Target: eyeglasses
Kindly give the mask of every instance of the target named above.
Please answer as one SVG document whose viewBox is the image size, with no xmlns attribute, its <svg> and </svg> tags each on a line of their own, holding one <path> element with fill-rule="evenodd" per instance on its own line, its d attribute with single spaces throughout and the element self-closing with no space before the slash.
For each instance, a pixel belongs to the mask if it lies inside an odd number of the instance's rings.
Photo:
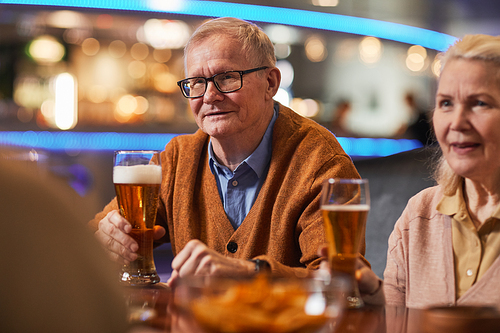
<svg viewBox="0 0 500 333">
<path fill-rule="evenodd" d="M 269 68 L 265 66 L 242 71 L 229 71 L 222 73 L 216 74 L 209 78 L 199 77 L 186 78 L 177 82 L 177 84 L 180 88 L 185 98 L 195 98 L 202 97 L 205 93 L 207 88 L 208 82 L 212 81 L 217 89 L 222 93 L 228 93 L 236 91 L 242 88 L 243 82 L 243 75 Z"/>
</svg>

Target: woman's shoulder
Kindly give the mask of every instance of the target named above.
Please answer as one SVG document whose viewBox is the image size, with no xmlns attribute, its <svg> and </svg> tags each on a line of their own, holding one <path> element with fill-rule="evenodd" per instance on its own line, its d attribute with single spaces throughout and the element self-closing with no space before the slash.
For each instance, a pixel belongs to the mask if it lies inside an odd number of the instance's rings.
<svg viewBox="0 0 500 333">
<path fill-rule="evenodd" d="M 443 190 L 440 185 L 436 185 L 422 190 L 410 199 L 405 209 L 405 220 L 409 222 L 416 219 L 421 220 L 429 220 L 434 218 L 439 213 L 436 208 L 441 199 L 443 195 Z"/>
<path fill-rule="evenodd" d="M 436 206 L 441 199 L 443 195 L 443 188 L 439 185 L 434 185 L 436 186 L 429 187 L 422 190 L 411 198 L 410 197 L 409 203 L 416 205 L 423 205 L 428 206 L 435 202 Z M 435 205 L 432 207 L 435 208 Z"/>
</svg>

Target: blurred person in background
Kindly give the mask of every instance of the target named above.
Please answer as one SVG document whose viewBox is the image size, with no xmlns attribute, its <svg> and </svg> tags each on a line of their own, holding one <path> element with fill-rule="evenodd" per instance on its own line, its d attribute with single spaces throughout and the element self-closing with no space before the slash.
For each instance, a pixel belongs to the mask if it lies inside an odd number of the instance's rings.
<svg viewBox="0 0 500 333">
<path fill-rule="evenodd" d="M 273 100 L 280 83 L 281 75 L 277 67 L 273 44 L 261 29 L 251 23 L 233 18 L 221 18 L 209 21 L 198 28 L 185 48 L 184 59 L 186 78 L 178 82 L 182 93 L 188 100 L 199 129 L 195 134 L 178 136 L 170 141 L 161 155 L 163 176 L 155 237 L 159 243 L 170 241 L 175 258 L 172 263 L 173 273 L 168 283 L 172 285 L 178 277 L 200 274 L 223 276 L 247 276 L 265 268 L 279 275 L 304 276 L 311 270 L 318 268 L 320 260 L 316 250 L 325 240 L 319 202 L 322 182 L 326 178 L 360 178 L 350 158 L 343 150 L 333 135 L 325 128 Z M 132 226 L 117 212 L 116 198 L 90 222 L 98 238 L 116 261 L 123 263 L 136 259 L 137 244 L 128 234 Z"/>
<path fill-rule="evenodd" d="M 70 188 L 48 173 L 41 174 L 34 162 L 6 160 L 0 154 L 0 210 L 2 214 L 2 230 L 0 234 L 0 245 L 2 274 L 0 274 L 0 310 L 1 314 L 0 332 L 100 332 L 104 333 L 124 332 L 128 329 L 124 299 L 117 284 L 117 273 L 110 266 L 110 261 L 85 224 L 61 197 L 68 195 Z"/>
<path fill-rule="evenodd" d="M 423 146 L 432 145 L 434 141 L 431 124 L 430 113 L 418 105 L 414 92 L 407 92 L 404 96 L 405 105 L 407 106 L 409 115 L 409 122 L 401 127 L 395 137 L 401 137 L 411 139 L 415 139 L 421 142 Z"/>
<path fill-rule="evenodd" d="M 439 80 L 433 117 L 433 126 L 442 155 L 435 171 L 437 186 L 425 189 L 411 199 L 395 226 L 389 240 L 387 264 L 384 274 L 383 288 L 378 288 L 382 283 L 369 268 L 363 267 L 359 270 L 360 289 L 371 295 L 384 293 L 387 304 L 418 308 L 441 305 L 491 305 L 500 308 L 500 286 L 498 279 L 500 272 L 500 52 L 500 37 L 481 35 L 467 35 L 448 49 L 442 57 L 442 70 Z"/>
<path fill-rule="evenodd" d="M 348 125 L 348 120 L 350 113 L 351 115 L 352 107 L 350 100 L 340 100 L 337 104 L 333 112 L 333 118 L 330 127 L 331 131 L 335 134 L 336 137 L 348 137 L 353 136 L 353 133 L 349 130 Z"/>
</svg>

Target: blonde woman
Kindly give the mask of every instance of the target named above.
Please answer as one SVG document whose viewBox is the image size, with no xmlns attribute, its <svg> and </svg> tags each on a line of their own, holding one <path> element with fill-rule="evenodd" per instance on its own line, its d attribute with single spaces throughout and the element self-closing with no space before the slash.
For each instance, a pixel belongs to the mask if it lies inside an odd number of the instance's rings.
<svg viewBox="0 0 500 333">
<path fill-rule="evenodd" d="M 442 69 L 437 90 L 435 110 L 433 116 L 433 128 L 443 156 L 434 172 L 438 185 L 424 190 L 412 198 L 397 222 L 389 239 L 388 253 L 383 285 L 371 270 L 364 266 L 358 271 L 360 289 L 368 299 L 381 301 L 384 295 L 386 304 L 418 308 L 439 305 L 491 305 L 500 307 L 500 181 L 500 37 L 481 35 L 468 35 L 449 48 L 442 58 Z"/>
</svg>

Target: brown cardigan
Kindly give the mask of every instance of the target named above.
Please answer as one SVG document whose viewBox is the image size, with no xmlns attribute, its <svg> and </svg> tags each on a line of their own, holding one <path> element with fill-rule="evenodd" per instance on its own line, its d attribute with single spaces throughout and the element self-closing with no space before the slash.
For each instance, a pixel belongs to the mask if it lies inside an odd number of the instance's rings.
<svg viewBox="0 0 500 333">
<path fill-rule="evenodd" d="M 199 129 L 195 134 L 178 136 L 172 139 L 161 154 L 163 173 L 160 204 L 157 223 L 167 228 L 167 235 L 160 241 L 171 242 L 173 253 L 177 254 L 189 240 L 196 238 L 204 242 L 209 247 L 228 257 L 244 259 L 259 258 L 269 262 L 274 273 L 285 275 L 303 275 L 307 272 L 305 268 L 316 269 L 320 261 L 316 251 L 325 240 L 319 203 L 322 181 L 327 178 L 360 178 L 349 156 L 345 153 L 332 133 L 316 123 L 297 114 L 288 108 L 280 105 L 279 114 L 273 129 L 272 157 L 268 174 L 257 198 L 249 213 L 238 229 L 234 230 L 226 215 L 219 195 L 215 178 L 209 167 L 207 150 L 209 137 Z M 111 210 L 117 207 L 114 199 L 91 223 L 95 229 L 98 222 Z M 236 243 L 237 250 L 233 253 L 228 250 L 228 243 L 234 248 Z"/>
</svg>

